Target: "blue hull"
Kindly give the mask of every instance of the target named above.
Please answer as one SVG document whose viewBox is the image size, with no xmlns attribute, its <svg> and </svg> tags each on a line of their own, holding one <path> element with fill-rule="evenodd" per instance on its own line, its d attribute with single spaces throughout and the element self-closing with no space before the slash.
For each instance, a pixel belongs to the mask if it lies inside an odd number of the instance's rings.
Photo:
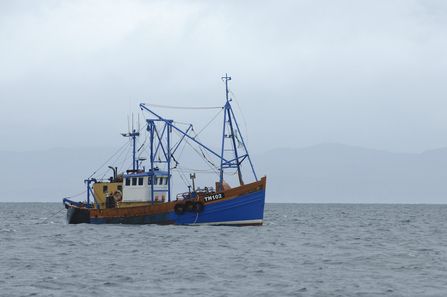
<svg viewBox="0 0 447 297">
<path fill-rule="evenodd" d="M 108 218 L 90 218 L 90 224 L 162 224 L 195 225 L 261 225 L 263 220 L 264 207 L 265 201 L 265 190 L 261 190 L 253 193 L 227 200 L 218 201 L 206 204 L 204 208 L 201 212 L 186 212 L 182 214 L 178 214 L 173 211 L 154 214 L 130 217 Z"/>
<path fill-rule="evenodd" d="M 177 215 L 176 224 L 216 224 L 220 225 L 233 224 L 237 225 L 262 224 L 265 200 L 265 190 L 263 190 L 255 193 L 215 203 L 207 204 L 202 212 L 198 213 L 186 213 L 182 215 Z"/>
</svg>

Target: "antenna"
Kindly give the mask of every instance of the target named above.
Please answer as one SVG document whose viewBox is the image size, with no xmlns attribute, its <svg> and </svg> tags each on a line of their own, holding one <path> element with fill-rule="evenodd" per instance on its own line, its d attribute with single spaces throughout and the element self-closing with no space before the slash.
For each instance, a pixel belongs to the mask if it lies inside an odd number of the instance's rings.
<svg viewBox="0 0 447 297">
<path fill-rule="evenodd" d="M 228 80 L 231 80 L 231 78 L 230 76 L 229 78 L 227 73 L 225 77 L 222 77 L 222 80 L 224 80 L 226 85 L 226 98 L 227 102 L 229 102 L 228 93 L 229 93 L 228 86 Z"/>
</svg>

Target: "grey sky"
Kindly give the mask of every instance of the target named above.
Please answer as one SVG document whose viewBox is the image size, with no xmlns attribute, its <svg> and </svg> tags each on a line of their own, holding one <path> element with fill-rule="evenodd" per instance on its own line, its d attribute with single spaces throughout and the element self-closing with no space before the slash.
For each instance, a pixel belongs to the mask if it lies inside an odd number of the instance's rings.
<svg viewBox="0 0 447 297">
<path fill-rule="evenodd" d="M 186 106 L 218 106 L 224 104 L 224 86 L 220 79 L 226 72 L 233 78 L 230 87 L 247 123 L 249 149 L 258 154 L 277 147 L 303 147 L 325 142 L 332 142 L 397 152 L 417 152 L 447 146 L 447 66 L 447 4 L 440 1 L 128 1 L 0 1 L 0 94 L 2 105 L 0 112 L 0 150 L 33 150 L 60 147 L 120 146 L 123 142 L 118 133 L 127 131 L 127 114 L 138 111 L 139 102 Z M 202 117 L 191 114 L 190 121 L 205 125 L 214 114 Z M 161 110 L 162 115 L 178 120 L 181 110 Z"/>
</svg>

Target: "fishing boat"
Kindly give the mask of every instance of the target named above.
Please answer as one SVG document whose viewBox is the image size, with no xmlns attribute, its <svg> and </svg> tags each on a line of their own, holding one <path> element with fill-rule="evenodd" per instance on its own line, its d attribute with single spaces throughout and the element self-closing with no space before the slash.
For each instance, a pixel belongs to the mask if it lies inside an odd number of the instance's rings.
<svg viewBox="0 0 447 297">
<path fill-rule="evenodd" d="M 186 125 L 186 129 L 180 129 L 181 125 L 173 120 L 164 118 L 154 112 L 155 108 L 165 106 L 143 103 L 139 105 L 142 112 L 148 115 L 143 126 L 138 126 L 121 135 L 127 138 L 132 157 L 126 170 L 121 172 L 117 167 L 108 165 L 106 172 L 111 176 L 107 178 L 90 177 L 84 181 L 87 188 L 86 200 L 81 202 L 69 197 L 63 199 L 67 214 L 67 224 L 87 223 L 94 224 L 154 224 L 167 225 L 171 224 L 182 225 L 263 225 L 266 184 L 266 176 L 258 179 L 233 111 L 229 94 L 228 82 L 232 79 L 227 75 L 221 79 L 225 84 L 226 92 L 225 105 L 218 107 L 223 118 L 223 133 L 215 147 L 220 147 L 220 154 L 200 141 L 191 124 Z M 192 170 L 182 166 L 181 155 L 185 146 L 193 147 L 215 177 L 214 183 L 199 187 L 195 186 L 201 179 Z M 174 173 L 178 174 L 185 184 L 185 190 L 173 194 Z M 236 185 L 230 186 L 230 177 L 236 180 Z M 248 172 L 250 182 L 246 183 L 244 179 L 247 174 L 242 172 Z M 138 140 L 145 133 L 144 142 Z M 189 156 L 187 161 L 191 162 Z"/>
</svg>

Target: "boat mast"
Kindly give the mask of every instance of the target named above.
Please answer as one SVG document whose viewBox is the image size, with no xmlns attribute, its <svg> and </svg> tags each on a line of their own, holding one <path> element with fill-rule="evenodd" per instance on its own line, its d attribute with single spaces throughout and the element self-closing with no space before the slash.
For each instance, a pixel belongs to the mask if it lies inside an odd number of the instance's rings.
<svg viewBox="0 0 447 297">
<path fill-rule="evenodd" d="M 134 171 L 139 169 L 138 161 L 136 158 L 136 138 L 141 134 L 134 129 L 133 128 L 133 132 L 125 133 L 120 134 L 125 137 L 130 137 L 132 138 L 133 146 L 133 169 Z"/>
<path fill-rule="evenodd" d="M 226 102 L 225 107 L 223 128 L 222 145 L 221 156 L 220 177 L 219 186 L 220 190 L 222 189 L 223 177 L 224 168 L 237 168 L 240 185 L 244 185 L 240 168 L 240 164 L 237 149 L 235 135 L 239 129 L 234 130 L 234 123 L 237 129 L 237 122 L 233 123 L 232 119 L 234 116 L 231 108 L 230 101 L 228 94 L 229 94 L 228 85 L 228 81 L 232 79 L 227 75 L 221 79 L 225 80 L 226 90 Z M 231 138 L 231 145 L 233 149 L 229 150 L 234 152 L 234 159 L 227 162 L 223 159 L 225 148 L 225 137 Z M 228 120 L 230 130 L 228 135 L 225 135 L 226 124 Z"/>
<path fill-rule="evenodd" d="M 155 163 L 167 163 L 168 195 L 168 201 L 171 201 L 171 145 L 171 130 L 170 128 L 173 122 L 172 120 L 158 119 L 146 119 L 147 125 L 147 130 L 150 136 L 150 167 L 149 172 L 152 172 L 152 185 L 151 190 L 152 204 L 154 203 L 153 199 L 154 195 L 154 192 L 160 192 L 164 190 L 155 190 L 153 186 L 155 175 L 156 166 Z M 157 128 L 156 122 L 162 122 L 164 123 L 163 127 Z M 156 156 L 159 152 L 163 157 L 156 161 Z M 163 144 L 162 138 L 166 140 L 167 144 Z"/>
</svg>

